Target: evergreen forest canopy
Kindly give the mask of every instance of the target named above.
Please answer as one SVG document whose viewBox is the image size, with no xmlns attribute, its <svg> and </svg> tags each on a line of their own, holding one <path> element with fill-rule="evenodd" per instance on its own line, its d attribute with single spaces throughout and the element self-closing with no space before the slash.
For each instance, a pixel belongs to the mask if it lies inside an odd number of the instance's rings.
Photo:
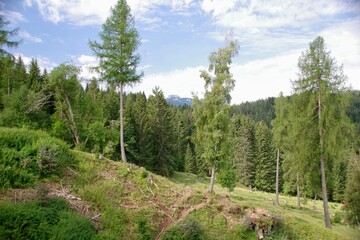
<svg viewBox="0 0 360 240">
<path fill-rule="evenodd" d="M 225 47 L 210 54 L 208 71 L 199 72 L 204 80 L 205 94 L 203 98 L 194 96 L 193 106 L 173 106 L 168 104 L 161 89 L 155 87 L 149 98 L 143 93 L 123 92 L 125 87 L 140 81 L 143 74 L 136 71 L 140 58 L 136 51 L 140 42 L 129 7 L 124 0 L 120 0 L 112 10 L 100 33 L 101 42 L 89 42 L 90 47 L 101 62 L 96 68 L 101 77 L 87 80 L 85 89 L 79 77 L 80 69 L 72 64 L 61 64 L 48 72 L 45 68 L 42 72 L 36 58 L 27 67 L 21 57 L 14 58 L 6 49 L 19 44 L 11 39 L 17 32 L 5 30 L 6 23 L 1 14 L 0 59 L 0 127 L 43 130 L 53 137 L 61 139 L 73 148 L 118 161 L 122 160 L 144 167 L 148 170 L 169 177 L 176 171 L 211 177 L 211 185 L 216 181 L 232 190 L 237 183 L 259 191 L 275 192 L 276 187 L 277 158 L 279 163 L 279 191 L 286 194 L 323 199 L 326 227 L 331 227 L 327 209 L 327 201 L 342 202 L 347 209 L 349 223 L 356 225 L 360 220 L 359 198 L 360 186 L 360 140 L 360 91 L 347 88 L 345 74 L 327 49 L 323 38 L 317 37 L 299 59 L 299 78 L 293 81 L 293 96 L 282 96 L 230 106 L 231 94 L 235 81 L 232 77 L 230 63 L 237 54 L 238 42 L 227 40 Z M 27 186 L 26 180 L 9 182 L 4 179 L 1 188 Z M 9 164 L 5 159 L 7 155 L 2 152 L 0 165 L 0 175 L 4 175 Z M 103 81 L 107 82 L 105 90 L 98 85 Z M 12 178 L 21 177 L 15 173 Z"/>
</svg>

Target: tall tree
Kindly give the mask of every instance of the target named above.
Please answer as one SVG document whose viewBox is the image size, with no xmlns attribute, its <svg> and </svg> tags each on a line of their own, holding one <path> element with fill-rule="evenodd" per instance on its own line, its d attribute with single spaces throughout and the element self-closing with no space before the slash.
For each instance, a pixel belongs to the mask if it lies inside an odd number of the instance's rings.
<svg viewBox="0 0 360 240">
<path fill-rule="evenodd" d="M 256 161 L 255 182 L 255 187 L 259 190 L 270 192 L 274 192 L 275 178 L 276 168 L 275 164 L 276 164 L 274 155 L 274 151 L 271 140 L 272 139 L 271 132 L 264 122 L 257 123 L 255 135 L 256 141 L 256 156 L 257 160 Z"/>
<path fill-rule="evenodd" d="M 147 113 L 148 123 L 147 121 L 149 147 L 148 166 L 151 170 L 159 174 L 167 176 L 171 175 L 175 169 L 175 165 L 174 158 L 175 148 L 174 143 L 175 141 L 174 130 L 171 111 L 166 101 L 162 91 L 158 87 L 153 90 L 153 94 L 149 98 L 147 106 Z"/>
<path fill-rule="evenodd" d="M 274 143 L 277 149 L 277 153 L 276 174 L 276 192 L 275 205 L 279 207 L 279 183 L 280 161 L 280 152 L 281 154 L 280 148 L 283 152 L 286 147 L 286 143 L 288 142 L 289 121 L 288 119 L 289 115 L 288 111 L 289 107 L 288 108 L 289 103 L 287 98 L 283 96 L 281 92 L 279 97 L 275 99 L 275 112 L 276 118 L 272 121 L 273 131 L 273 135 Z"/>
<path fill-rule="evenodd" d="M 140 55 L 135 53 L 140 43 L 139 35 L 135 27 L 134 19 L 131 13 L 130 8 L 125 0 L 118 0 L 117 4 L 112 8 L 110 15 L 102 26 L 102 30 L 99 34 L 101 39 L 101 43 L 94 41 L 89 41 L 89 46 L 99 59 L 99 65 L 95 68 L 101 75 L 102 79 L 106 80 L 110 84 L 115 84 L 120 89 L 120 96 L 119 100 L 120 104 L 120 148 L 122 160 L 127 163 L 124 144 L 123 109 L 123 94 L 124 86 L 133 84 L 139 81 L 143 74 L 136 71 L 136 68 L 140 61 Z"/>
<path fill-rule="evenodd" d="M 317 37 L 314 41 L 310 43 L 309 49 L 303 52 L 298 62 L 299 71 L 297 80 L 293 81 L 293 89 L 305 105 L 302 109 L 299 119 L 303 121 L 302 129 L 296 129 L 301 132 L 306 142 L 302 147 L 302 154 L 306 155 L 305 160 L 312 166 L 313 159 L 319 159 L 321 176 L 321 188 L 323 203 L 325 222 L 326 228 L 331 228 L 330 218 L 328 206 L 328 201 L 326 177 L 326 169 L 331 166 L 331 162 L 340 157 L 343 150 L 347 148 L 347 142 L 349 130 L 349 121 L 345 113 L 348 103 L 344 93 L 345 89 L 346 76 L 344 75 L 342 66 L 338 66 L 334 58 L 331 57 L 330 52 L 326 49 L 323 37 Z"/>
<path fill-rule="evenodd" d="M 240 183 L 250 187 L 250 188 L 254 186 L 255 175 L 256 159 L 256 155 L 255 148 L 256 150 L 255 141 L 255 122 L 250 117 L 239 115 L 233 118 L 233 163 L 238 179 Z"/>
<path fill-rule="evenodd" d="M 39 91 L 41 89 L 42 85 L 43 79 L 39 65 L 37 59 L 32 58 L 30 64 L 29 68 L 28 81 L 28 87 L 35 91 Z"/>
<path fill-rule="evenodd" d="M 211 165 L 211 178 L 209 192 L 212 193 L 215 179 L 215 175 L 216 169 L 220 167 L 222 161 L 228 160 L 229 156 L 229 134 L 230 118 L 229 114 L 231 97 L 230 93 L 233 89 L 235 85 L 235 81 L 230 72 L 230 65 L 232 62 L 232 58 L 236 56 L 238 52 L 238 44 L 234 41 L 228 41 L 225 47 L 211 53 L 209 59 L 210 63 L 208 71 L 201 71 L 201 76 L 205 81 L 205 92 L 204 97 L 201 101 L 197 96 L 194 99 L 196 134 L 196 143 L 201 146 L 200 148 L 203 152 L 201 157 Z"/>
<path fill-rule="evenodd" d="M 51 81 L 50 83 L 55 92 L 56 106 L 57 111 L 61 120 L 65 121 L 67 125 L 71 132 L 75 146 L 81 143 L 80 135 L 77 122 L 75 117 L 74 107 L 74 103 L 78 94 L 79 90 L 83 90 L 77 78 L 78 78 L 79 69 L 75 66 L 62 64 L 51 71 L 50 76 Z"/>
</svg>

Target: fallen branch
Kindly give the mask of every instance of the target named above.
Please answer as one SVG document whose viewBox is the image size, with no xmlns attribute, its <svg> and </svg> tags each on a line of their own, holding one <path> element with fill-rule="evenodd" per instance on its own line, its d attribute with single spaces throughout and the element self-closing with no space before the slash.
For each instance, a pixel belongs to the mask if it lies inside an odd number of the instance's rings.
<svg viewBox="0 0 360 240">
<path fill-rule="evenodd" d="M 154 197 L 155 195 L 151 189 L 152 188 L 148 187 L 146 188 L 151 192 Z"/>
<path fill-rule="evenodd" d="M 157 187 L 157 189 L 159 189 L 158 185 L 155 183 L 151 174 L 150 173 L 147 179 L 151 184 Z"/>
<path fill-rule="evenodd" d="M 98 214 L 93 217 L 92 218 L 93 221 L 99 221 L 98 218 L 101 217 L 101 213 Z"/>
<path fill-rule="evenodd" d="M 138 188 L 145 197 L 148 198 L 148 197 L 142 190 L 138 185 Z"/>
</svg>

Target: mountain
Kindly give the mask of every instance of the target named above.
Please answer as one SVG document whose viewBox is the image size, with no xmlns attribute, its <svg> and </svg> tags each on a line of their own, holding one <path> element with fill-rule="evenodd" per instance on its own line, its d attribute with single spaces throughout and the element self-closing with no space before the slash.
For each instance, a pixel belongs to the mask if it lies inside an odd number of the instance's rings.
<svg viewBox="0 0 360 240">
<path fill-rule="evenodd" d="M 190 98 L 181 98 L 180 96 L 176 95 L 169 95 L 166 99 L 167 103 L 170 105 L 179 106 L 188 105 L 192 105 L 192 99 Z"/>
</svg>

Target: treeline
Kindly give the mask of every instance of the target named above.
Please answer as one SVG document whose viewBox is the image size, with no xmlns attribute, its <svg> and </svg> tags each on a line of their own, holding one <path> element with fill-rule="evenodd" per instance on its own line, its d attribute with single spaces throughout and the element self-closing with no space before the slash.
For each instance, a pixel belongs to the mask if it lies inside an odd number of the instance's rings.
<svg viewBox="0 0 360 240">
<path fill-rule="evenodd" d="M 33 59 L 28 67 L 19 56 L 15 61 L 7 57 L 1 61 L 1 99 L 0 126 L 35 129 L 42 129 L 54 136 L 64 140 L 69 144 L 78 149 L 96 154 L 102 154 L 106 157 L 116 160 L 121 160 L 119 141 L 119 91 L 114 85 L 101 89 L 97 81 L 93 79 L 82 85 L 79 76 L 79 69 L 72 65 L 59 65 L 48 74 L 46 70 L 41 72 L 37 60 Z M 127 93 L 124 97 L 124 141 L 129 162 L 145 167 L 150 170 L 163 175 L 169 176 L 175 171 L 184 171 L 196 174 L 210 176 L 209 164 L 201 160 L 202 150 L 196 146 L 194 139 L 195 131 L 194 115 L 192 106 L 175 107 L 167 104 L 163 93 L 159 88 L 155 88 L 152 94 L 147 98 L 144 93 Z M 229 144 L 231 162 L 235 170 L 237 182 L 251 188 L 271 192 L 275 192 L 276 152 L 276 147 L 274 143 L 272 124 L 275 114 L 275 103 L 279 98 L 270 98 L 252 103 L 248 103 L 232 106 L 230 128 L 231 135 Z M 339 166 L 333 166 L 329 171 L 329 200 L 343 202 L 346 183 L 347 167 L 346 161 Z M 281 155 L 280 190 L 291 195 L 297 193 L 293 178 L 289 178 L 289 171 L 284 164 L 284 159 Z M 350 118 L 359 126 L 360 120 L 359 108 L 360 98 L 360 91 L 351 91 L 350 105 L 347 112 Z M 306 180 L 301 186 L 304 196 L 313 197 L 320 194 L 306 187 Z M 270 109 L 260 118 L 263 109 Z"/>
</svg>

